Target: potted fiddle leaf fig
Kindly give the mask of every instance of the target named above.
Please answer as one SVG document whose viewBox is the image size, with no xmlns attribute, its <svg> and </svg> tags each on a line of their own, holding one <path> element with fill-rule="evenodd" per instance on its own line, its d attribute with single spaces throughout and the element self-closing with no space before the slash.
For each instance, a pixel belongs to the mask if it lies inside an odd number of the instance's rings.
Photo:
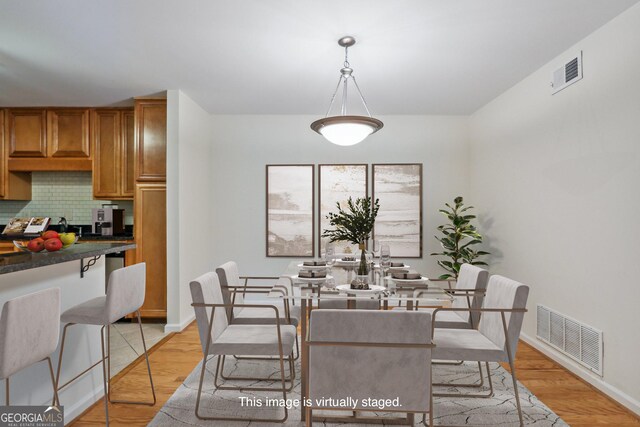
<svg viewBox="0 0 640 427">
<path fill-rule="evenodd" d="M 437 228 L 443 235 L 434 237 L 440 242 L 443 252 L 431 253 L 432 256 L 442 256 L 447 259 L 437 261 L 437 263 L 448 272 L 440 276 L 440 279 L 445 279 L 452 278 L 457 279 L 461 265 L 465 263 L 486 266 L 486 262 L 478 260 L 481 256 L 489 255 L 489 252 L 474 249 L 474 246 L 482 243 L 483 237 L 472 223 L 476 216 L 467 212 L 474 206 L 465 206 L 463 202 L 463 197 L 455 197 L 453 207 L 448 203 L 444 204 L 448 209 L 440 209 L 439 212 L 446 216 L 449 222 L 439 226 Z"/>
<path fill-rule="evenodd" d="M 328 229 L 323 231 L 322 236 L 330 239 L 331 242 L 340 241 L 347 241 L 353 244 L 357 244 L 361 251 L 361 255 L 357 273 L 360 277 L 368 274 L 368 269 L 365 249 L 365 245 L 371 234 L 374 226 L 376 217 L 379 209 L 379 200 L 372 201 L 372 197 L 358 198 L 354 200 L 350 197 L 347 202 L 346 209 L 342 209 L 340 203 L 336 203 L 338 211 L 337 213 L 330 212 L 327 217 L 334 229 Z"/>
</svg>

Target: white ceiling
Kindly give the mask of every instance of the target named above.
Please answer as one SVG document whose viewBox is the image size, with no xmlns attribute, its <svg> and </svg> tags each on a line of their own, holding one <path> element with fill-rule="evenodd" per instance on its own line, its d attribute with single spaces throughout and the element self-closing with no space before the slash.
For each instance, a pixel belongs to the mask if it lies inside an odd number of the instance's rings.
<svg viewBox="0 0 640 427">
<path fill-rule="evenodd" d="M 0 106 L 60 105 L 110 105 L 168 89 L 181 89 L 212 114 L 324 114 L 336 83 L 344 54 L 335 41 L 348 33 L 359 41 L 350 51 L 350 62 L 373 114 L 470 114 L 639 0 L 288 0 L 19 0 L 0 0 Z"/>
</svg>

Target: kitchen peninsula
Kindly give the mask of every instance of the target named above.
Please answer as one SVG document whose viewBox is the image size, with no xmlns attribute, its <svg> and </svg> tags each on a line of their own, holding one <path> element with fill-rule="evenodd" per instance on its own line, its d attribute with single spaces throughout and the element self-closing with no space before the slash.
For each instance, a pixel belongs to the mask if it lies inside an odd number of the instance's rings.
<svg viewBox="0 0 640 427">
<path fill-rule="evenodd" d="M 136 245 L 131 243 L 76 243 L 71 247 L 58 252 L 31 253 L 19 252 L 0 255 L 0 305 L 4 305 L 7 300 L 48 288 L 57 287 L 61 289 L 61 311 L 96 297 L 105 295 L 105 254 L 135 249 Z M 63 363 L 60 381 L 64 383 L 101 359 L 100 326 L 78 325 L 69 333 L 65 347 L 72 355 Z M 49 374 L 45 364 L 37 364 L 32 368 L 21 371 L 11 378 L 11 395 L 12 403 L 27 405 L 40 405 L 49 403 L 52 396 L 51 384 L 43 379 L 47 379 Z M 60 399 L 65 408 L 65 419 L 72 419 L 102 396 L 102 376 L 100 368 L 96 367 L 82 377 L 60 392 Z M 57 366 L 58 350 L 52 356 L 54 366 Z M 4 388 L 0 393 L 0 401 L 4 401 Z"/>
</svg>

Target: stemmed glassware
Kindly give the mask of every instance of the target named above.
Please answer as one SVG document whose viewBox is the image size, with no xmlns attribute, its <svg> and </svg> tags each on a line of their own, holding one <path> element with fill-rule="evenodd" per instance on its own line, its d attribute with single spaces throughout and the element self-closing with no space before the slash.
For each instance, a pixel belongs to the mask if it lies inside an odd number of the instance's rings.
<svg viewBox="0 0 640 427">
<path fill-rule="evenodd" d="M 391 258 L 390 248 L 388 244 L 380 244 L 380 264 L 382 275 L 384 281 L 386 277 L 386 273 L 388 269 L 391 265 L 391 261 L 390 256 Z"/>
<path fill-rule="evenodd" d="M 335 256 L 335 246 L 333 242 L 327 242 L 325 245 L 324 259 L 326 263 L 327 267 L 327 275 L 332 275 L 332 268 L 336 261 Z M 332 278 L 327 281 L 327 287 L 334 287 L 335 283 Z"/>
</svg>

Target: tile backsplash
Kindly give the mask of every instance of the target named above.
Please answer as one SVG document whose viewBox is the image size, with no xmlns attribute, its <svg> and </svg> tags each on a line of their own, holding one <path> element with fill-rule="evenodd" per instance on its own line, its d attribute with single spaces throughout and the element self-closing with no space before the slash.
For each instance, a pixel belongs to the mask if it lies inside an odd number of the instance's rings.
<svg viewBox="0 0 640 427">
<path fill-rule="evenodd" d="M 52 224 L 57 224 L 59 217 L 66 217 L 69 224 L 91 224 L 91 208 L 98 208 L 107 203 L 117 203 L 121 209 L 125 209 L 125 224 L 133 224 L 133 202 L 120 200 L 111 202 L 106 200 L 94 200 L 92 190 L 92 172 L 32 172 L 32 201 L 0 201 L 0 224 L 5 224 L 13 217 L 22 217 L 43 216 L 52 218 Z"/>
</svg>

